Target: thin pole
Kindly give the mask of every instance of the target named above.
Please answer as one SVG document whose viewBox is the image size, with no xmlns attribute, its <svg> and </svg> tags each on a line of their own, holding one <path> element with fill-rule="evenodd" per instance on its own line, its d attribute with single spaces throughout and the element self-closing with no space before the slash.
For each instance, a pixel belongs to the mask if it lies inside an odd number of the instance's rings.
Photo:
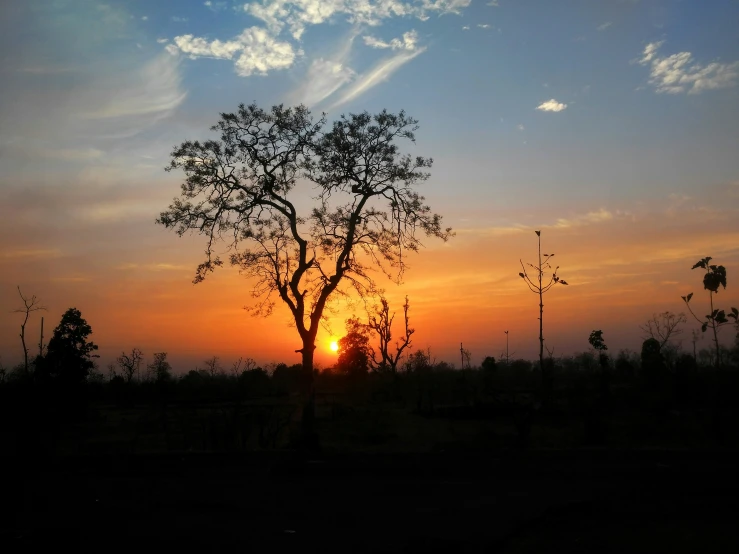
<svg viewBox="0 0 739 554">
<path fill-rule="evenodd" d="M 44 328 L 44 319 L 42 315 L 41 320 L 41 329 L 40 333 L 39 352 L 39 357 L 43 357 L 43 348 Z"/>
<path fill-rule="evenodd" d="M 461 368 L 464 369 L 464 352 L 462 342 L 460 342 L 460 347 L 461 361 L 462 363 Z"/>
</svg>

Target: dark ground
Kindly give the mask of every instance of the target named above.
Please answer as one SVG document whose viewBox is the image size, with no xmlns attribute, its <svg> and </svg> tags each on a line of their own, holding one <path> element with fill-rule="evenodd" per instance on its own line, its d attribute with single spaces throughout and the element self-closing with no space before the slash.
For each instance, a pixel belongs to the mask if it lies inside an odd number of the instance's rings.
<svg viewBox="0 0 739 554">
<path fill-rule="evenodd" d="M 627 452 L 579 451 L 516 454 L 483 454 L 361 455 L 303 458 L 287 453 L 263 453 L 247 455 L 181 454 L 91 457 L 2 462 L 2 519 L 0 523 L 0 552 L 59 550 L 71 551 L 204 551 L 391 552 L 599 552 L 739 552 L 739 486 L 737 482 L 739 452 Z"/>
</svg>

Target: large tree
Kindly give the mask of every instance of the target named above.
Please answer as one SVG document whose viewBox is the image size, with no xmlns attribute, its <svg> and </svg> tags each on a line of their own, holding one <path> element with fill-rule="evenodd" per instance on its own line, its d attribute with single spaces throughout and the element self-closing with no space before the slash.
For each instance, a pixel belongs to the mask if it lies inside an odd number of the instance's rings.
<svg viewBox="0 0 739 554">
<path fill-rule="evenodd" d="M 220 133 L 220 139 L 184 142 L 174 150 L 168 170 L 181 169 L 186 174 L 180 195 L 156 221 L 181 235 L 193 231 L 206 236 L 205 260 L 198 266 L 194 282 L 200 282 L 222 262 L 215 251 L 217 241 L 226 241 L 231 263 L 253 280 L 254 312 L 268 315 L 272 310 L 276 296 L 289 307 L 300 337 L 303 369 L 312 371 L 316 337 L 329 299 L 335 293 L 346 293 L 352 287 L 363 294 L 374 287 L 371 269 L 376 266 L 389 276 L 399 281 L 406 267 L 406 252 L 419 250 L 421 233 L 445 240 L 452 234 L 413 188 L 428 178 L 432 159 L 401 154 L 397 142 L 403 139 L 413 141 L 418 122 L 404 113 L 344 114 L 326 131 L 324 117 L 315 123 L 306 107 L 286 108 L 279 104 L 267 112 L 253 104 L 239 106 L 237 113 L 225 113 L 211 130 Z M 312 189 L 314 206 L 301 216 L 299 209 Z"/>
<path fill-rule="evenodd" d="M 51 378 L 66 384 L 75 384 L 83 381 L 94 367 L 93 359 L 99 356 L 93 353 L 98 350 L 98 346 L 88 339 L 92 332 L 92 328 L 82 316 L 80 311 L 75 308 L 70 308 L 63 314 L 59 325 L 54 329 L 52 337 L 49 342 L 46 356 L 37 358 L 37 370 L 41 378 Z"/>
</svg>

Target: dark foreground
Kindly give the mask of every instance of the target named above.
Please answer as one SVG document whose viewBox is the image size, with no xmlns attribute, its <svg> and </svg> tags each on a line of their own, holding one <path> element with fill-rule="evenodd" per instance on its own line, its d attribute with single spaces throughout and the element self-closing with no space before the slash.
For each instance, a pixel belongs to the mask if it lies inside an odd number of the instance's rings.
<svg viewBox="0 0 739 554">
<path fill-rule="evenodd" d="M 0 523 L 0 552 L 58 550 L 139 551 L 276 552 L 568 552 L 739 552 L 738 452 L 635 452 L 581 451 L 520 454 L 433 454 L 298 458 L 293 454 L 225 455 L 171 455 L 116 457 L 88 457 L 3 463 L 2 516 Z"/>
</svg>

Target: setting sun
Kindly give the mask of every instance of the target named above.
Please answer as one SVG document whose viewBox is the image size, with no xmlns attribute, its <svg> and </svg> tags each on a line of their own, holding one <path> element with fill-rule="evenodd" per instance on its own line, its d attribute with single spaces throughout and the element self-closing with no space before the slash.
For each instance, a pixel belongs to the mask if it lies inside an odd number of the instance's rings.
<svg viewBox="0 0 739 554">
<path fill-rule="evenodd" d="M 337 341 L 331 341 L 330 346 L 330 350 L 334 352 L 337 352 L 339 347 Z"/>
</svg>

